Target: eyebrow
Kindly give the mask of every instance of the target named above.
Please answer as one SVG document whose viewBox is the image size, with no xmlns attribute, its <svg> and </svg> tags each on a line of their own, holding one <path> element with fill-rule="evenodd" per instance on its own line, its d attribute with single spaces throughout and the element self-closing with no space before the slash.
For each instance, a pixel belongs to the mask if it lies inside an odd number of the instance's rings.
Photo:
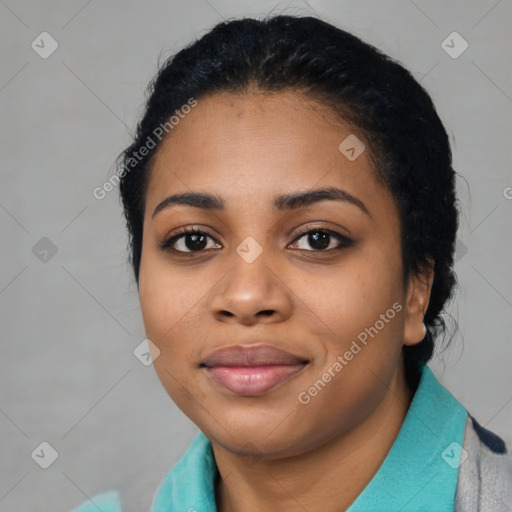
<svg viewBox="0 0 512 512">
<path fill-rule="evenodd" d="M 275 197 L 273 203 L 274 208 L 281 210 L 291 210 L 306 207 L 318 202 L 326 200 L 337 201 L 342 201 L 356 206 L 368 215 L 370 215 L 368 210 L 362 201 L 344 190 L 334 187 L 328 187 L 301 192 L 297 192 L 281 195 Z M 199 192 L 189 192 L 171 195 L 167 197 L 156 206 L 152 216 L 153 218 L 161 211 L 175 205 L 182 205 L 209 210 L 224 210 L 225 202 L 222 197 L 214 194 Z"/>
</svg>

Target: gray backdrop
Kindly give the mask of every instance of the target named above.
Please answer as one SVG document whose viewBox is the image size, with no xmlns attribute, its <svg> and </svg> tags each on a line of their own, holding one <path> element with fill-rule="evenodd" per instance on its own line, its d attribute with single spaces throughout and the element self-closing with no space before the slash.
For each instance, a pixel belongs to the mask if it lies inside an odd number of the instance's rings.
<svg viewBox="0 0 512 512">
<path fill-rule="evenodd" d="M 450 347 L 430 365 L 441 380 L 481 423 L 507 438 L 512 438 L 512 340 L 512 278 L 510 274 L 512 194 L 510 159 L 512 89 L 510 64 L 512 4 L 511 0 L 436 0 L 348 1 L 320 0 L 283 2 L 218 0 L 166 1 L 31 1 L 0 0 L 1 67 L 0 72 L 1 139 L 2 149 L 0 299 L 2 335 L 0 366 L 0 511 L 68 511 L 93 493 L 112 488 L 124 488 L 131 501 L 126 510 L 146 510 L 163 475 L 178 459 L 198 430 L 169 399 L 151 368 L 143 365 L 132 353 L 144 337 L 136 290 L 126 261 L 124 225 L 116 189 L 97 201 L 91 192 L 111 175 L 113 160 L 129 141 L 129 131 L 142 111 L 145 87 L 156 71 L 158 58 L 170 55 L 224 18 L 282 12 L 317 15 L 358 35 L 403 62 L 431 94 L 451 137 L 456 170 L 463 176 L 458 183 L 462 213 L 456 267 L 461 285 L 449 312 L 460 325 Z"/>
</svg>

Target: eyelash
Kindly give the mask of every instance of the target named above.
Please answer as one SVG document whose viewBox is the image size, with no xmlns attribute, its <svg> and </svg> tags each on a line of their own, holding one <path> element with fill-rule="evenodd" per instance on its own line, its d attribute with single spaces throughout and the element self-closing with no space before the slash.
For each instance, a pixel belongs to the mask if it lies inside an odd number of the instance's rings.
<svg viewBox="0 0 512 512">
<path fill-rule="evenodd" d="M 339 244 L 337 247 L 325 250 L 314 249 L 312 250 L 298 249 L 302 251 L 317 253 L 325 253 L 330 254 L 351 247 L 353 244 L 353 240 L 341 234 L 325 228 L 309 228 L 309 229 L 299 232 L 292 243 L 295 243 L 306 235 L 320 233 L 326 234 L 338 240 Z M 188 235 L 205 235 L 218 243 L 208 232 L 195 228 L 187 227 L 184 228 L 178 233 L 166 239 L 159 244 L 159 248 L 164 251 L 171 251 L 176 255 L 188 257 L 194 257 L 194 255 L 206 251 L 203 249 L 196 251 L 181 251 L 177 250 L 172 247 L 178 240 L 187 236 Z"/>
</svg>

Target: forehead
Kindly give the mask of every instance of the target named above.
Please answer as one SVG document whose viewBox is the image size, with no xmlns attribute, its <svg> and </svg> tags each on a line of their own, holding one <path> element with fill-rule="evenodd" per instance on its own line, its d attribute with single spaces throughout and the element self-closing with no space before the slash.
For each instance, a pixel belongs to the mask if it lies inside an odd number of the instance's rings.
<svg viewBox="0 0 512 512">
<path fill-rule="evenodd" d="M 203 189 L 226 197 L 227 204 L 236 199 L 265 201 L 279 193 L 308 189 L 318 186 L 339 186 L 356 196 L 374 194 L 377 198 L 386 192 L 375 177 L 368 147 L 364 148 L 364 136 L 350 124 L 341 122 L 329 108 L 300 93 L 289 91 L 280 93 L 215 94 L 198 100 L 197 106 L 185 115 L 162 142 L 155 156 L 147 193 L 148 209 L 170 193 Z"/>
</svg>

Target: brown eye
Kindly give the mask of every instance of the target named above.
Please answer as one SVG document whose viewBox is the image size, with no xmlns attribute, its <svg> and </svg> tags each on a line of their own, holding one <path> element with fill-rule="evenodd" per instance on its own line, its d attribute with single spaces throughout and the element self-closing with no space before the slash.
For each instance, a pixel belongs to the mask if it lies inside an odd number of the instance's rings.
<svg viewBox="0 0 512 512">
<path fill-rule="evenodd" d="M 188 233 L 183 236 L 184 246 L 188 249 L 192 251 L 204 249 L 207 244 L 207 236 L 203 234 L 197 233 Z"/>
<path fill-rule="evenodd" d="M 181 234 L 175 235 L 164 241 L 161 247 L 164 251 L 170 249 L 173 251 L 180 253 L 187 253 L 200 252 L 207 249 L 219 247 L 219 244 L 209 235 L 205 231 L 186 229 Z M 208 238 L 214 242 L 212 248 L 212 243 L 208 248 Z"/>
<path fill-rule="evenodd" d="M 323 232 L 317 232 L 313 233 L 307 234 L 308 238 L 308 244 L 315 249 L 324 249 L 328 247 L 330 242 L 331 236 L 330 234 Z"/>
<path fill-rule="evenodd" d="M 346 237 L 338 233 L 333 232 L 329 230 L 321 230 L 317 229 L 315 230 L 311 230 L 299 236 L 294 243 L 295 247 L 301 250 L 324 252 L 349 247 L 352 243 L 352 241 Z M 313 249 L 307 249 L 306 245 L 307 245 Z M 303 238 L 306 242 L 300 242 Z"/>
</svg>

